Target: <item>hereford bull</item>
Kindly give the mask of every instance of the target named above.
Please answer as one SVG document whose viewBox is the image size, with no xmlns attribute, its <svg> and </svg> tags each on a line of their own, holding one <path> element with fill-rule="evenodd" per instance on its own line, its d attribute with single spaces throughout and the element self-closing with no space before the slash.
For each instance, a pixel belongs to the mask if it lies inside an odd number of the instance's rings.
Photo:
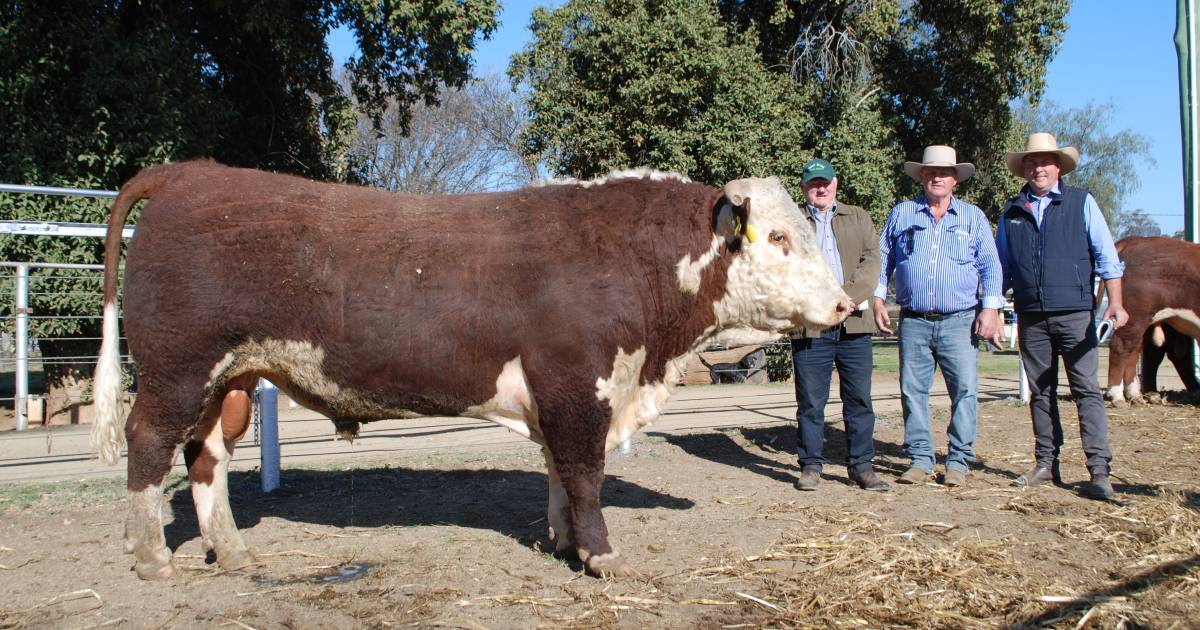
<svg viewBox="0 0 1200 630">
<path fill-rule="evenodd" d="M 1124 307 L 1129 314 L 1128 324 L 1115 332 L 1110 343 L 1107 396 L 1116 404 L 1141 400 L 1142 389 L 1137 377 L 1138 359 L 1142 351 L 1145 337 L 1154 335 L 1153 327 L 1164 323 L 1178 332 L 1194 338 L 1200 338 L 1200 246 L 1168 237 L 1128 237 L 1116 243 L 1117 250 L 1126 267 L 1122 285 Z"/>
<path fill-rule="evenodd" d="M 574 551 L 593 575 L 632 573 L 609 541 L 599 502 L 606 452 L 658 416 L 689 358 L 709 341 L 730 332 L 752 330 L 769 333 L 839 324 L 854 308 L 816 249 L 814 235 L 777 179 L 740 179 L 716 189 L 670 174 L 637 170 L 587 182 L 561 182 L 509 192 L 452 196 L 414 196 L 222 166 L 212 162 L 188 162 L 147 169 L 124 185 L 112 209 L 106 241 L 103 340 L 95 384 L 97 415 L 92 441 L 104 460 L 115 463 L 127 439 L 129 508 L 124 539 L 140 578 L 165 578 L 175 571 L 160 517 L 164 478 L 182 446 L 203 541 L 224 569 L 238 569 L 253 562 L 230 513 L 226 476 L 235 442 L 246 430 L 255 380 L 266 377 L 300 403 L 331 418 L 338 433 L 352 438 L 361 422 L 422 415 L 475 417 L 493 421 L 542 445 L 549 478 L 548 523 L 558 551 Z M 138 395 L 125 425 L 117 406 L 119 392 L 117 283 L 121 228 L 135 202 L 148 198 L 127 253 L 124 280 L 124 327 L 137 372 Z"/>
</svg>

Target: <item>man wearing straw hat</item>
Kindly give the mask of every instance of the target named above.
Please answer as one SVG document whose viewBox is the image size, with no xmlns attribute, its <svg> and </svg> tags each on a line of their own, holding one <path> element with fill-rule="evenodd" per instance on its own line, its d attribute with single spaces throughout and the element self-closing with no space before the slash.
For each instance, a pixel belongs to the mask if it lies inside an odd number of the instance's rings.
<svg viewBox="0 0 1200 630">
<path fill-rule="evenodd" d="M 926 147 L 921 162 L 905 162 L 903 171 L 922 185 L 925 194 L 894 207 L 880 235 L 879 248 L 883 265 L 872 306 L 878 328 L 887 334 L 893 332 L 885 303 L 889 276 L 895 274 L 896 300 L 901 307 L 899 333 L 902 407 L 905 427 L 905 449 L 912 463 L 897 481 L 907 484 L 924 483 L 933 472 L 935 460 L 928 398 L 936 365 L 941 368 L 952 403 L 943 484 L 951 487 L 965 485 L 976 435 L 978 374 L 975 337 L 993 339 L 1001 327 L 1001 270 L 990 225 L 982 210 L 952 195 L 956 185 L 972 176 L 976 168 L 970 163 L 958 163 L 954 148 L 938 145 Z M 982 304 L 978 293 L 982 283 Z"/>
<path fill-rule="evenodd" d="M 1004 285 L 1012 288 L 1021 358 L 1031 385 L 1030 408 L 1035 439 L 1035 466 L 1015 481 L 1020 486 L 1035 486 L 1051 481 L 1061 485 L 1058 456 L 1064 439 L 1057 404 L 1058 357 L 1064 358 L 1070 389 L 1077 405 L 1082 443 L 1091 479 L 1083 488 L 1084 495 L 1101 500 L 1112 497 L 1106 411 L 1098 381 L 1098 344 L 1094 318 L 1093 276 L 1101 276 L 1109 299 L 1104 316 L 1120 328 L 1129 318 L 1122 305 L 1122 266 L 1104 217 L 1089 191 L 1060 184 L 1059 178 L 1075 169 L 1080 155 L 1073 147 L 1058 147 L 1056 139 L 1048 132 L 1029 135 L 1025 150 L 1005 155 L 1009 171 L 1028 182 L 1018 195 L 1007 202 L 1001 215 L 996 241 L 1004 272 Z"/>
</svg>

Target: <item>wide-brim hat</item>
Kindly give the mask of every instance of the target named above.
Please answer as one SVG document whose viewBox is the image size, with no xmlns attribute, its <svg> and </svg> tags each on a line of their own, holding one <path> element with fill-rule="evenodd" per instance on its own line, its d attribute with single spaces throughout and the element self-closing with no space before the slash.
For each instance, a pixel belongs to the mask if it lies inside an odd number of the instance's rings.
<svg viewBox="0 0 1200 630">
<path fill-rule="evenodd" d="M 1025 179 L 1023 164 L 1024 157 L 1032 154 L 1045 153 L 1057 155 L 1059 159 L 1060 176 L 1068 174 L 1077 167 L 1079 159 L 1079 151 L 1072 147 L 1059 147 L 1055 138 L 1052 134 L 1044 132 L 1030 134 L 1027 140 L 1025 151 L 1006 154 L 1005 161 L 1011 173 L 1020 178 Z"/>
<path fill-rule="evenodd" d="M 915 180 L 921 182 L 921 170 L 926 167 L 946 167 L 953 168 L 956 173 L 956 179 L 960 183 L 970 178 L 975 172 L 975 166 L 970 163 L 958 163 L 955 148 L 943 145 L 932 145 L 925 148 L 923 154 L 921 162 L 915 162 L 909 161 L 904 163 L 903 168 L 904 172 Z"/>
</svg>

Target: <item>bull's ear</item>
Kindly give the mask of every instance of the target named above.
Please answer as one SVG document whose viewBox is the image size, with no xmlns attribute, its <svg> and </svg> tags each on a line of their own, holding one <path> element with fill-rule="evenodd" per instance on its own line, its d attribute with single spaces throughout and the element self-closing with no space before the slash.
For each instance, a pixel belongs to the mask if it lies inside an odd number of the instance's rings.
<svg viewBox="0 0 1200 630">
<path fill-rule="evenodd" d="M 750 203 L 748 198 L 742 198 L 740 204 L 735 204 L 727 195 L 718 200 L 713 209 L 713 230 L 715 234 L 725 239 L 727 249 L 732 252 L 739 252 L 742 246 L 742 239 L 748 237 L 753 241 L 752 234 L 748 221 Z"/>
</svg>

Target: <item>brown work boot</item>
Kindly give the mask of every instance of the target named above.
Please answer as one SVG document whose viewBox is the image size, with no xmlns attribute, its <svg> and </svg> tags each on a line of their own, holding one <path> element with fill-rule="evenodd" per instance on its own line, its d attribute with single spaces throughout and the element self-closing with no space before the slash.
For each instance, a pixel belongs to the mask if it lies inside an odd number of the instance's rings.
<svg viewBox="0 0 1200 630">
<path fill-rule="evenodd" d="M 1049 466 L 1037 465 L 1032 469 L 1019 477 L 1014 481 L 1014 485 L 1025 487 L 1034 487 L 1051 481 L 1057 485 L 1062 485 L 1058 462 L 1055 462 Z"/>
<path fill-rule="evenodd" d="M 967 473 L 954 469 L 947 469 L 944 474 L 943 479 L 943 485 L 950 487 L 960 487 L 965 485 L 967 480 Z"/>
<path fill-rule="evenodd" d="M 891 490 L 891 485 L 877 476 L 872 468 L 867 468 L 857 473 L 851 472 L 848 474 L 850 480 L 854 482 L 863 490 L 874 492 L 887 492 Z"/>
<path fill-rule="evenodd" d="M 897 482 L 903 484 L 923 484 L 931 474 L 916 466 L 912 466 L 907 470 L 898 478 Z"/>
<path fill-rule="evenodd" d="M 820 481 L 821 467 L 808 466 L 803 468 L 801 475 L 794 484 L 795 489 L 803 491 L 815 491 Z"/>
</svg>

